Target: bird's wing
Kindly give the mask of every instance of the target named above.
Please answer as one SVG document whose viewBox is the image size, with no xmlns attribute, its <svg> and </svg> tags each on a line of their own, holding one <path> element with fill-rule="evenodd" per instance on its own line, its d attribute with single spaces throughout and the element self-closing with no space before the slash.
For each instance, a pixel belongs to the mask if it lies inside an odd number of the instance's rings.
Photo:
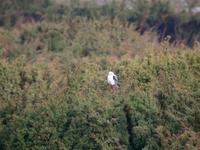
<svg viewBox="0 0 200 150">
<path fill-rule="evenodd" d="M 113 75 L 113 79 L 117 82 L 118 82 L 118 79 L 116 75 Z"/>
</svg>

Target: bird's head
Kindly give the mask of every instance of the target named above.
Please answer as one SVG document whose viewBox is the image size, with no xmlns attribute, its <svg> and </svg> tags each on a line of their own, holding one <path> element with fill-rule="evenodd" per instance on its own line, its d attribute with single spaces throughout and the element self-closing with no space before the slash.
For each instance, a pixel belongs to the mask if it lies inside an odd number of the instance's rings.
<svg viewBox="0 0 200 150">
<path fill-rule="evenodd" d="M 108 75 L 113 75 L 115 74 L 111 71 L 109 71 Z"/>
</svg>

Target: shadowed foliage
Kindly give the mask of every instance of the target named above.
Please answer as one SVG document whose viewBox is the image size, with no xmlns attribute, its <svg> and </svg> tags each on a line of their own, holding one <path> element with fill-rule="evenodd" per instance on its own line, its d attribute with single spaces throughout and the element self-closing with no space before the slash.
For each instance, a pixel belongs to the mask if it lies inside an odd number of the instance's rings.
<svg viewBox="0 0 200 150">
<path fill-rule="evenodd" d="M 164 38 L 159 44 L 155 38 L 154 33 L 145 31 L 142 36 L 134 29 L 138 26 L 124 21 L 112 6 L 119 6 L 113 2 L 109 8 L 106 4 L 103 8 L 87 9 L 90 3 L 83 8 L 79 9 L 79 1 L 70 2 L 70 9 L 63 9 L 68 6 L 62 6 L 53 5 L 51 1 L 45 0 L 40 3 L 42 8 L 37 7 L 32 10 L 49 11 L 49 15 L 43 16 L 40 21 L 24 22 L 20 26 L 14 26 L 10 28 L 0 27 L 0 149 L 13 149 L 17 150 L 32 149 L 68 149 L 105 150 L 146 149 L 150 150 L 171 149 L 191 149 L 198 150 L 200 146 L 200 67 L 200 46 L 197 41 L 192 50 L 184 45 L 170 46 L 170 38 Z M 120 87 L 114 93 L 106 83 L 106 76 L 109 70 L 114 71 L 119 78 Z M 22 7 L 29 10 L 39 1 L 33 1 L 32 7 L 24 2 Z M 104 16 L 112 12 L 112 20 Z M 91 11 L 101 11 L 94 15 Z M 56 9 L 58 14 L 51 15 Z M 101 9 L 107 9 L 102 15 Z M 157 10 L 166 12 L 164 8 Z M 2 7 L 11 1 L 7 1 Z M 13 4 L 14 8 L 19 8 Z"/>
</svg>

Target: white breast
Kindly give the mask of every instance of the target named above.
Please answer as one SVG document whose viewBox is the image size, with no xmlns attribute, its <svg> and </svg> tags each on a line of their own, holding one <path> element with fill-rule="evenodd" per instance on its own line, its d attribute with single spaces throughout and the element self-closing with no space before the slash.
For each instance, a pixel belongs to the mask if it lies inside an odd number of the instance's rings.
<svg viewBox="0 0 200 150">
<path fill-rule="evenodd" d="M 116 84 L 114 78 L 113 80 L 113 75 L 109 75 L 108 74 L 107 79 L 108 84 L 113 85 L 115 85 Z"/>
</svg>

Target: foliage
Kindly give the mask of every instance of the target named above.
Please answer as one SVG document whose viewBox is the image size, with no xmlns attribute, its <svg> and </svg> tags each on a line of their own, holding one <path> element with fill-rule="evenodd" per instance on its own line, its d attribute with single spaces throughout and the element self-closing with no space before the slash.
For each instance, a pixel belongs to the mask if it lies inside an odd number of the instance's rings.
<svg viewBox="0 0 200 150">
<path fill-rule="evenodd" d="M 153 40 L 154 35 L 146 32 L 142 37 L 134 30 L 134 26 L 115 18 L 111 21 L 107 18 L 91 19 L 80 17 L 75 17 L 68 20 L 53 22 L 47 19 L 40 22 L 27 24 L 20 28 L 0 29 L 0 149 L 101 149 L 105 150 L 124 149 L 199 149 L 200 115 L 200 46 L 197 42 L 193 50 L 183 46 L 175 47 L 169 44 L 168 38 L 160 44 Z M 106 82 L 106 75 L 109 70 L 115 71 L 119 78 L 120 87 L 115 91 L 111 91 Z M 78 2 L 70 5 L 79 6 Z M 61 14 L 68 13 L 63 10 Z"/>
</svg>

